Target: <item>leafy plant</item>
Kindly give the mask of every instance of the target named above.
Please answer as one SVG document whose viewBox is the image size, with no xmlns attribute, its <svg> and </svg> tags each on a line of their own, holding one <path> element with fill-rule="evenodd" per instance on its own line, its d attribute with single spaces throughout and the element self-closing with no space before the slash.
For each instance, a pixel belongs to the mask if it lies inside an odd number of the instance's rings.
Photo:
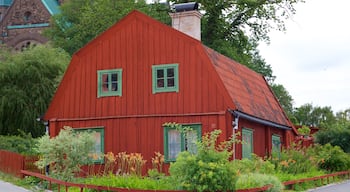
<svg viewBox="0 0 350 192">
<path fill-rule="evenodd" d="M 236 179 L 236 172 L 231 165 L 229 158 L 232 154 L 231 147 L 236 141 L 234 136 L 229 141 L 225 141 L 217 145 L 217 140 L 221 132 L 220 130 L 215 130 L 210 133 L 205 134 L 202 138 L 202 141 L 197 143 L 198 150 L 196 154 L 192 154 L 186 151 L 180 153 L 175 162 L 171 164 L 169 170 L 171 177 L 175 183 L 178 183 L 182 189 L 188 190 L 205 191 L 217 191 L 234 190 Z"/>
<path fill-rule="evenodd" d="M 34 148 L 36 143 L 36 139 L 33 138 L 29 132 L 28 134 L 22 133 L 21 136 L 4 136 L 0 135 L 0 141 L 1 139 L 0 145 L 0 149 L 6 150 L 26 155 L 33 155 L 37 154 L 35 150 L 33 150 Z"/>
<path fill-rule="evenodd" d="M 302 135 L 310 135 L 311 129 L 307 126 L 304 125 L 300 128 L 298 128 L 298 132 Z"/>
<path fill-rule="evenodd" d="M 36 163 L 37 166 L 42 169 L 46 166 L 50 164 L 50 170 L 53 177 L 63 180 L 68 181 L 72 180 L 74 178 L 74 174 L 80 171 L 80 167 L 85 164 L 88 164 L 91 160 L 88 154 L 93 150 L 94 142 L 93 134 L 90 132 L 76 132 L 70 127 L 65 126 L 60 132 L 58 136 L 51 138 L 47 135 L 41 137 L 38 142 L 37 149 L 40 155 L 40 159 Z"/>
<path fill-rule="evenodd" d="M 268 190 L 266 191 L 273 192 L 279 192 L 283 190 L 284 189 L 284 185 L 282 184 L 278 178 L 272 175 L 269 175 L 257 173 L 249 173 L 247 174 L 243 174 L 239 176 L 237 181 L 236 184 L 236 188 L 239 189 L 247 189 L 251 188 L 262 187 L 267 185 L 271 185 L 271 188 Z"/>
<path fill-rule="evenodd" d="M 233 164 L 232 164 L 239 173 L 243 174 L 252 173 L 252 172 L 256 173 L 271 174 L 275 172 L 275 165 L 273 164 L 269 161 L 267 161 L 258 156 L 254 154 L 252 154 L 252 159 L 249 159 L 245 158 L 241 160 L 235 160 Z"/>
<path fill-rule="evenodd" d="M 316 155 L 319 160 L 318 163 L 319 168 L 331 172 L 349 170 L 350 168 L 350 158 L 349 154 L 345 153 L 339 146 L 332 146 L 331 144 L 327 144 L 325 145 L 316 145 L 313 150 L 315 155 Z"/>
</svg>

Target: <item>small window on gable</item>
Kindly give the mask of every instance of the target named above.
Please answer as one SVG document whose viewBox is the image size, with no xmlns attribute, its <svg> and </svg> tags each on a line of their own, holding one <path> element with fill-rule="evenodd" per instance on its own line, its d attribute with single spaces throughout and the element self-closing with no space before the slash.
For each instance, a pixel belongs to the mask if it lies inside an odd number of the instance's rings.
<svg viewBox="0 0 350 192">
<path fill-rule="evenodd" d="M 98 91 L 97 96 L 99 97 L 112 96 L 121 96 L 122 94 L 122 69 L 115 69 L 111 70 L 99 70 L 98 73 Z"/>
<path fill-rule="evenodd" d="M 178 77 L 178 64 L 167 64 L 163 65 L 156 65 L 152 66 L 152 75 L 153 93 L 166 92 L 178 92 L 179 88 Z"/>
<path fill-rule="evenodd" d="M 30 21 L 32 13 L 28 11 L 24 13 L 24 21 L 26 22 Z"/>
<path fill-rule="evenodd" d="M 193 154 L 197 153 L 197 147 L 196 142 L 201 139 L 201 125 L 199 124 L 192 124 L 188 125 L 182 125 L 190 128 L 191 129 L 184 133 L 181 133 L 180 131 L 173 127 L 164 126 L 164 154 L 165 160 L 166 162 L 170 162 L 175 161 L 178 155 L 181 151 L 188 151 Z"/>
<path fill-rule="evenodd" d="M 93 132 L 94 134 L 94 138 L 95 142 L 94 147 L 89 156 L 94 163 L 103 163 L 104 161 L 104 128 L 102 127 L 96 127 L 91 128 L 77 128 L 73 130 L 78 131 L 86 131 Z"/>
</svg>

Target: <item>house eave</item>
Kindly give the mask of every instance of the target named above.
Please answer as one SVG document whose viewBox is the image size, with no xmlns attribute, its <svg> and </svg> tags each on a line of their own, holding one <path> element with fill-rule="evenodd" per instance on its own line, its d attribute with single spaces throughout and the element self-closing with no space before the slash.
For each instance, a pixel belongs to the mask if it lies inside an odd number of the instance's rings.
<svg viewBox="0 0 350 192">
<path fill-rule="evenodd" d="M 234 110 L 230 110 L 229 108 L 229 112 L 236 117 L 245 119 L 253 122 L 262 124 L 268 126 L 274 127 L 279 129 L 288 130 L 292 130 L 292 127 L 287 126 L 263 119 L 250 115 L 240 111 Z"/>
</svg>

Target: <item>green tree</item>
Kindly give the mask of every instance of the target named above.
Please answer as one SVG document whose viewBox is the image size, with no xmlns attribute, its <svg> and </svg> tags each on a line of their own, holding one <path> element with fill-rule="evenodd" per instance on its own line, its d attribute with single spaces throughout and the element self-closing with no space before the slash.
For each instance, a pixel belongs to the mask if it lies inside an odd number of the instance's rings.
<svg viewBox="0 0 350 192">
<path fill-rule="evenodd" d="M 317 106 L 315 107 L 311 104 L 305 104 L 295 109 L 294 114 L 294 115 L 296 122 L 294 122 L 298 125 L 304 125 L 317 127 L 322 128 L 326 128 L 330 127 L 334 124 L 336 123 L 336 119 L 331 108 L 332 107 L 321 107 Z"/>
<path fill-rule="evenodd" d="M 81 166 L 87 164 L 92 161 L 90 156 L 89 158 L 89 153 L 93 150 L 94 144 L 94 138 L 92 132 L 78 132 L 74 131 L 71 127 L 64 127 L 60 132 L 58 136 L 51 138 L 47 134 L 38 139 L 37 150 L 40 155 L 40 159 L 35 164 L 42 169 L 46 167 L 44 166 L 50 165 L 50 169 L 53 177 L 66 181 L 70 181 L 74 178 L 74 174 L 79 172 L 81 170 Z"/>
<path fill-rule="evenodd" d="M 149 15 L 166 23 L 170 23 L 170 19 L 167 14 L 169 9 L 160 3 L 149 5 L 143 0 L 136 1 L 132 0 L 117 1 L 115 0 L 95 0 L 91 1 L 81 0 L 76 0 L 74 1 L 68 1 L 61 6 L 61 13 L 52 18 L 51 26 L 45 33 L 51 40 L 56 47 L 60 47 L 62 48 L 72 55 L 75 52 L 97 36 L 122 18 L 132 10 L 137 9 Z"/>
<path fill-rule="evenodd" d="M 284 110 L 289 118 L 293 123 L 295 123 L 295 119 L 293 113 L 293 98 L 285 88 L 284 86 L 280 84 L 275 84 L 273 83 L 272 82 L 271 87 L 277 99 Z"/>
<path fill-rule="evenodd" d="M 49 46 L 37 46 L 21 52 L 12 54 L 8 53 L 7 59 L 0 61 L 0 99 L 0 135 L 17 135 L 23 132 L 27 133 L 31 133 L 33 137 L 41 136 L 45 131 L 41 123 L 37 122 L 36 119 L 42 115 L 46 110 L 58 83 L 70 59 L 69 55 L 61 49 L 53 48 Z"/>
<path fill-rule="evenodd" d="M 237 61 L 264 75 L 269 80 L 273 80 L 274 78 L 271 67 L 262 59 L 257 48 L 259 41 L 269 41 L 268 33 L 272 30 L 276 30 L 285 31 L 285 21 L 295 14 L 295 5 L 304 0 L 279 0 L 275 1 L 257 0 L 218 0 L 214 1 L 210 0 L 199 0 L 196 2 L 200 3 L 200 8 L 204 14 L 202 21 L 202 39 L 204 44 Z M 191 0 L 175 0 L 171 2 L 180 3 L 188 2 Z"/>
</svg>

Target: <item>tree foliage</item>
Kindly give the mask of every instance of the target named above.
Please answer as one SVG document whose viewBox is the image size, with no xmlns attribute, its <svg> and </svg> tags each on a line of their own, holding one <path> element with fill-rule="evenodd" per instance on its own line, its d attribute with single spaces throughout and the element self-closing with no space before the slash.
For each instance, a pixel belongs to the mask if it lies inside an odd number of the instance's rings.
<svg viewBox="0 0 350 192">
<path fill-rule="evenodd" d="M 293 121 L 294 118 L 293 113 L 293 99 L 291 95 L 289 93 L 285 88 L 283 85 L 279 84 L 273 84 L 275 83 L 271 84 L 271 87 L 277 99 L 282 107 L 289 118 Z"/>
<path fill-rule="evenodd" d="M 42 115 L 47 109 L 49 102 L 64 71 L 70 59 L 69 55 L 61 49 L 56 48 L 52 48 L 49 46 L 38 46 L 19 53 L 12 54 L 8 51 L 7 58 L 0 61 L 0 99 L 0 135 L 17 135 L 22 132 L 31 133 L 33 137 L 41 136 L 45 131 L 41 123 L 37 122 L 36 119 Z"/>
<path fill-rule="evenodd" d="M 294 114 L 295 121 L 294 123 L 298 125 L 304 125 L 322 128 L 325 128 L 330 127 L 336 123 L 336 119 L 331 108 L 332 107 L 321 107 L 317 106 L 315 107 L 311 104 L 305 104 L 295 109 Z"/>
<path fill-rule="evenodd" d="M 58 179 L 66 181 L 70 181 L 74 178 L 75 174 L 81 170 L 81 166 L 87 164 L 91 161 L 89 154 L 93 149 L 94 145 L 94 138 L 92 132 L 82 131 L 76 132 L 70 127 L 64 127 L 60 132 L 58 136 L 51 138 L 47 134 L 38 139 L 37 150 L 40 155 L 40 159 L 35 164 L 42 169 L 46 167 L 44 166 L 50 165 L 50 171 L 52 171 L 52 176 Z"/>
<path fill-rule="evenodd" d="M 197 2 L 201 4 L 200 8 L 204 14 L 202 21 L 202 39 L 204 44 L 237 61 L 264 75 L 269 80 L 273 80 L 274 78 L 271 67 L 261 57 L 257 48 L 259 42 L 264 41 L 269 42 L 269 32 L 272 30 L 276 30 L 285 31 L 285 21 L 291 17 L 296 11 L 294 7 L 298 2 L 303 2 L 303 0 L 275 0 L 271 1 L 263 0 L 259 1 L 251 0 L 218 0 L 214 1 L 210 0 L 198 0 Z M 174 0 L 175 3 L 181 3 L 188 2 L 191 0 Z"/>
<path fill-rule="evenodd" d="M 61 7 L 61 13 L 52 18 L 51 26 L 45 33 L 51 40 L 55 46 L 62 48 L 72 55 L 75 52 L 97 36 L 122 18 L 132 10 L 137 9 L 165 23 L 170 23 L 170 17 L 167 15 L 168 9 L 161 4 L 157 4 L 149 5 L 143 0 L 136 1 L 132 0 L 117 1 L 115 0 L 95 0 L 91 1 L 81 0 L 76 0 L 74 1 L 66 1 Z"/>
</svg>

